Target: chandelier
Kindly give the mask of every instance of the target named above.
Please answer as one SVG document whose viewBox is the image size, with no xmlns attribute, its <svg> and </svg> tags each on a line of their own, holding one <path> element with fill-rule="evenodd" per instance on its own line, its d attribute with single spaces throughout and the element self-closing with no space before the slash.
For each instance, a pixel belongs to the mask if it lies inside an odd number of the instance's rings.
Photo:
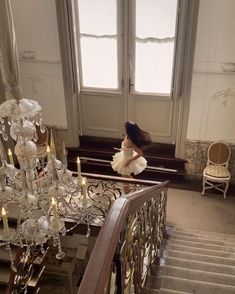
<svg viewBox="0 0 235 294">
<path fill-rule="evenodd" d="M 67 169 L 67 162 L 66 153 L 64 147 L 61 161 L 57 159 L 54 139 L 51 131 L 50 146 L 48 146 L 45 154 L 47 157 L 46 165 L 42 164 L 37 156 L 37 148 L 36 143 L 38 139 L 38 132 L 45 133 L 46 129 L 43 123 L 41 112 L 41 107 L 36 101 L 23 98 L 18 101 L 13 99 L 7 101 L 0 105 L 0 133 L 5 141 L 8 141 L 7 126 L 8 123 L 10 130 L 10 135 L 15 142 L 14 153 L 9 148 L 7 156 L 1 140 L 0 143 L 0 154 L 1 158 L 0 177 L 0 246 L 4 246 L 9 253 L 12 270 L 16 271 L 12 253 L 12 245 L 26 248 L 26 252 L 30 252 L 31 246 L 40 246 L 42 254 L 45 252 L 44 247 L 48 240 L 53 239 L 53 246 L 57 246 L 58 250 L 56 258 L 61 260 L 65 255 L 61 247 L 60 235 L 66 235 L 65 218 L 69 216 L 75 218 L 77 224 L 86 219 L 87 215 L 87 208 L 91 205 L 91 201 L 87 196 L 87 187 L 86 178 L 82 178 L 79 158 L 77 162 L 78 177 L 73 177 L 72 172 Z M 17 159 L 17 163 L 14 163 L 14 158 L 13 153 Z M 89 225 L 87 234 L 89 235 Z M 14 219 L 15 223 L 10 222 Z"/>
</svg>

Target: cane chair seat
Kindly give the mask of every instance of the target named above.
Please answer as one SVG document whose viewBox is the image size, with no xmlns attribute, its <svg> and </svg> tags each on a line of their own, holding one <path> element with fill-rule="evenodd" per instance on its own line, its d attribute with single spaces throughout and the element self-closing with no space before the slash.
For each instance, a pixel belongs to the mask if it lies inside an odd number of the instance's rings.
<svg viewBox="0 0 235 294">
<path fill-rule="evenodd" d="M 228 169 L 228 165 L 230 158 L 231 154 L 231 150 L 228 144 L 221 142 L 213 142 L 209 147 L 207 153 L 207 165 L 203 171 L 203 189 L 202 194 L 205 195 L 205 190 L 213 188 L 222 192 L 223 192 L 224 198 L 226 198 L 226 195 L 229 184 L 230 178 L 230 173 Z"/>
<path fill-rule="evenodd" d="M 222 166 L 214 166 L 212 165 L 205 168 L 205 174 L 208 176 L 220 178 L 228 178 L 230 175 L 230 173 L 226 167 Z"/>
</svg>

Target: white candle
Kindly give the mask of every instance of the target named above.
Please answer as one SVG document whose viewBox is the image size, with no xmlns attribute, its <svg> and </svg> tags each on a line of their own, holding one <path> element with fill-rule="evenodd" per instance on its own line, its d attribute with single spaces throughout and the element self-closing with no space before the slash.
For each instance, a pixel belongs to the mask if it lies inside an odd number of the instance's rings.
<svg viewBox="0 0 235 294">
<path fill-rule="evenodd" d="M 53 215 L 54 227 L 56 229 L 60 228 L 59 227 L 58 211 L 57 206 L 57 202 L 56 202 L 54 197 L 52 197 L 52 203 L 51 203 Z"/>
<path fill-rule="evenodd" d="M 47 154 L 47 162 L 49 162 L 51 158 L 51 155 L 50 148 L 48 145 L 46 150 Z"/>
<path fill-rule="evenodd" d="M 81 183 L 81 170 L 80 159 L 81 158 L 77 157 L 77 170 L 78 176 L 77 180 L 78 178 L 78 183 Z"/>
<path fill-rule="evenodd" d="M 81 182 L 83 196 L 82 201 L 82 206 L 86 208 L 87 206 L 87 182 L 86 177 L 83 177 L 82 180 L 82 184 Z"/>
<path fill-rule="evenodd" d="M 9 161 L 11 165 L 14 165 L 14 162 L 11 149 L 8 149 L 8 153 Z"/>
<path fill-rule="evenodd" d="M 4 207 L 2 207 L 2 212 L 3 228 L 3 234 L 4 238 L 8 238 L 9 236 L 9 231 L 8 220 L 6 212 Z"/>
</svg>

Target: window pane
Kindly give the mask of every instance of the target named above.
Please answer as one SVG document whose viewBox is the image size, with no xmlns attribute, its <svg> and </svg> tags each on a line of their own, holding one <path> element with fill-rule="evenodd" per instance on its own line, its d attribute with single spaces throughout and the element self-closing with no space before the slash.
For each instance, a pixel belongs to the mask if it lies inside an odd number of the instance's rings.
<svg viewBox="0 0 235 294">
<path fill-rule="evenodd" d="M 172 43 L 159 44 L 153 43 L 147 44 L 137 43 L 136 46 L 135 85 L 135 89 L 137 92 L 154 93 L 162 93 L 169 94 L 171 91 L 171 80 L 172 72 L 173 56 L 174 44 Z"/>
<path fill-rule="evenodd" d="M 136 0 L 136 35 L 141 38 L 152 37 L 162 38 L 167 37 L 174 37 L 175 33 L 176 14 L 177 4 L 177 0 Z"/>
<path fill-rule="evenodd" d="M 171 85 L 173 69 L 173 63 L 175 36 L 176 17 L 177 7 L 177 0 L 136 0 L 136 37 L 135 76 L 135 90 L 139 92 L 154 93 L 158 93 L 171 94 Z"/>
<path fill-rule="evenodd" d="M 116 21 L 117 17 L 116 0 L 78 0 L 79 14 L 80 33 L 100 35 L 108 34 L 115 35 L 117 34 L 117 30 Z"/>
<path fill-rule="evenodd" d="M 116 39 L 102 39 L 82 37 L 81 40 L 81 58 L 82 64 L 83 86 L 86 87 L 111 88 L 118 89 L 117 64 L 117 43 Z"/>
</svg>

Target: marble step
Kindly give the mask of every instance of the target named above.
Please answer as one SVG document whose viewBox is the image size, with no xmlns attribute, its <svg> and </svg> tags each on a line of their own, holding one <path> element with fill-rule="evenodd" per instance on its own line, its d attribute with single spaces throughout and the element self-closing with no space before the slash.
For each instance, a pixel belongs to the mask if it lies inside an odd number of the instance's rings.
<svg viewBox="0 0 235 294">
<path fill-rule="evenodd" d="M 199 261 L 183 259 L 179 258 L 171 257 L 167 256 L 165 260 L 165 265 L 180 267 L 195 270 L 199 270 L 207 272 L 220 273 L 222 274 L 235 275 L 235 267 L 227 265 L 211 263 Z"/>
<path fill-rule="evenodd" d="M 233 286 L 235 286 L 235 276 L 231 275 L 227 275 L 220 273 L 214 273 L 197 270 L 195 270 L 183 268 L 172 266 L 164 266 L 163 270 L 162 275 L 167 276 L 171 276 L 184 279 L 195 280 L 212 283 L 228 285 Z"/>
<path fill-rule="evenodd" d="M 235 259 L 220 257 L 208 255 L 192 253 L 190 253 L 182 251 L 168 250 L 167 252 L 167 256 L 177 258 L 190 260 L 194 261 L 198 261 L 216 264 L 219 265 L 223 265 L 234 266 L 235 269 Z"/>
<path fill-rule="evenodd" d="M 174 233 L 177 234 L 189 236 L 193 237 L 194 236 L 204 237 L 209 238 L 214 238 L 220 240 L 235 242 L 235 235 L 233 234 L 229 234 L 221 233 L 206 231 L 195 229 L 183 229 L 175 227 L 173 230 Z"/>
<path fill-rule="evenodd" d="M 159 292 L 159 294 L 192 294 L 189 292 L 185 292 L 169 289 L 167 289 L 161 288 Z"/>
<path fill-rule="evenodd" d="M 235 247 L 225 246 L 211 244 L 196 242 L 189 241 L 176 239 L 169 239 L 167 242 L 168 245 L 176 245 L 187 246 L 197 248 L 201 248 L 211 250 L 223 251 L 228 252 L 235 252 Z"/>
<path fill-rule="evenodd" d="M 189 242 L 200 243 L 211 245 L 226 246 L 230 247 L 235 248 L 235 243 L 221 240 L 206 239 L 194 237 L 185 236 L 177 235 L 173 233 L 172 234 L 170 237 L 170 240 L 189 241 Z"/>
<path fill-rule="evenodd" d="M 215 256 L 220 257 L 231 258 L 235 259 L 235 251 L 224 251 L 212 250 L 203 248 L 186 246 L 171 244 L 173 245 L 168 245 L 166 246 L 166 250 L 173 250 L 186 252 L 191 253 L 201 254 Z"/>
<path fill-rule="evenodd" d="M 0 247 L 0 263 L 10 263 L 9 253 L 6 249 L 5 251 L 5 247 Z M 13 258 L 14 260 L 17 252 L 17 247 L 11 246 Z"/>
<path fill-rule="evenodd" d="M 179 291 L 187 292 L 197 294 L 234 294 L 235 292 L 235 286 L 231 286 L 218 284 L 199 281 L 190 280 L 179 278 L 166 276 L 162 276 L 162 282 L 161 284 L 163 288 L 171 289 Z"/>
<path fill-rule="evenodd" d="M 11 272 L 10 266 L 2 264 L 0 264 L 0 285 L 8 285 L 8 283 L 12 270 Z"/>
</svg>

